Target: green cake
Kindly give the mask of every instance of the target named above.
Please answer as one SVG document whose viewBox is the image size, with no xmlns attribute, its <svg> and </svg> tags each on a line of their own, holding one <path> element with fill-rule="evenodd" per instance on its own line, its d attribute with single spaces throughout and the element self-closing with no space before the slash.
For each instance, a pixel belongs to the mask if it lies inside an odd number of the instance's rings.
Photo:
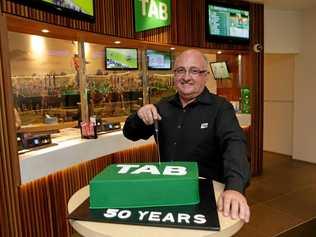
<svg viewBox="0 0 316 237">
<path fill-rule="evenodd" d="M 199 203 L 198 170 L 196 162 L 163 162 L 159 163 L 144 163 L 122 164 L 113 164 L 106 168 L 90 181 L 90 208 L 94 209 L 103 208 L 129 208 L 144 207 L 163 206 L 190 205 Z"/>
</svg>

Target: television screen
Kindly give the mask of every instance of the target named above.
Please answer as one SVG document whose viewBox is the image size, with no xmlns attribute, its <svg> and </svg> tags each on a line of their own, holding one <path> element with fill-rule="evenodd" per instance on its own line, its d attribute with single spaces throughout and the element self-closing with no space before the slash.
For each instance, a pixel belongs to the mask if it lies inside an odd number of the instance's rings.
<svg viewBox="0 0 316 237">
<path fill-rule="evenodd" d="M 208 37 L 212 40 L 226 40 L 232 42 L 249 42 L 249 35 L 250 19 L 249 10 L 245 7 L 234 7 L 230 6 L 218 5 L 210 2 L 207 6 L 207 24 L 206 22 L 207 28 Z"/>
<path fill-rule="evenodd" d="M 171 68 L 171 56 L 169 52 L 164 52 L 152 50 L 148 50 L 146 51 L 147 57 L 148 69 L 151 70 L 156 70 L 154 69 L 163 70 L 170 70 Z"/>
<path fill-rule="evenodd" d="M 65 15 L 70 17 L 75 18 L 90 20 L 94 20 L 94 0 L 13 0 L 13 1 L 36 8 L 42 9 L 43 10 L 48 11 L 62 15 Z"/>
<path fill-rule="evenodd" d="M 230 78 L 230 77 L 227 66 L 226 62 L 212 62 L 214 63 L 210 63 L 211 68 L 213 75 L 216 80 L 219 79 L 225 79 Z"/>
<path fill-rule="evenodd" d="M 106 54 L 105 52 L 106 60 L 106 69 L 138 69 L 138 64 L 137 49 L 117 48 L 106 48 Z"/>
</svg>

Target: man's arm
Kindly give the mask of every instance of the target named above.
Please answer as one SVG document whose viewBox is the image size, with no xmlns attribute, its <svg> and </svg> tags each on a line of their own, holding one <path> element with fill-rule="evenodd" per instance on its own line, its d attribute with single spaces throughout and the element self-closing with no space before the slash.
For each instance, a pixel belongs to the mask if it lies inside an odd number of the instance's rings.
<svg viewBox="0 0 316 237">
<path fill-rule="evenodd" d="M 153 127 L 154 120 L 161 120 L 161 116 L 158 113 L 156 107 L 152 104 L 148 104 L 143 106 L 137 111 L 138 112 L 129 116 L 126 121 L 123 129 L 123 133 L 125 137 L 131 140 L 135 141 L 141 139 L 147 139 L 151 136 L 153 135 L 154 131 L 154 125 Z"/>
<path fill-rule="evenodd" d="M 230 102 L 224 101 L 220 108 L 218 117 L 217 118 L 217 135 L 220 145 L 220 150 L 222 155 L 224 172 L 225 186 L 225 191 L 222 193 L 218 202 L 218 207 L 220 211 L 223 211 L 224 216 L 231 216 L 234 220 L 238 217 L 248 223 L 250 216 L 250 211 L 245 197 L 243 194 L 250 177 L 250 171 L 247 159 L 247 152 L 245 135 L 240 127 L 233 108 Z"/>
<path fill-rule="evenodd" d="M 216 135 L 218 139 L 220 147 L 220 151 L 223 159 L 223 163 L 225 184 L 226 184 L 225 189 L 234 190 L 243 193 L 245 188 L 249 181 L 250 177 L 250 171 L 249 164 L 247 158 L 247 148 L 245 135 L 239 124 L 232 106 L 228 101 L 224 101 L 222 105 L 219 110 L 219 113 L 217 117 L 217 126 Z"/>
</svg>

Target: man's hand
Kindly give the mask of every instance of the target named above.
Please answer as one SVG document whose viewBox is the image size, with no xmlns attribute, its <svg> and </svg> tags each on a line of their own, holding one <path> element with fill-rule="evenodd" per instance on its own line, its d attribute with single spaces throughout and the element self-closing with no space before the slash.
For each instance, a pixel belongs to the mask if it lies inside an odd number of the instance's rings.
<svg viewBox="0 0 316 237">
<path fill-rule="evenodd" d="M 249 222 L 250 216 L 250 210 L 245 197 L 240 192 L 233 190 L 225 190 L 220 196 L 218 202 L 218 210 L 224 213 L 222 214 L 226 217 L 230 216 L 233 220 L 239 218 L 247 223 Z"/>
<path fill-rule="evenodd" d="M 137 113 L 138 117 L 147 125 L 152 125 L 154 122 L 154 120 L 161 120 L 161 116 L 159 115 L 156 107 L 152 104 L 147 104 L 143 106 L 137 111 Z"/>
</svg>

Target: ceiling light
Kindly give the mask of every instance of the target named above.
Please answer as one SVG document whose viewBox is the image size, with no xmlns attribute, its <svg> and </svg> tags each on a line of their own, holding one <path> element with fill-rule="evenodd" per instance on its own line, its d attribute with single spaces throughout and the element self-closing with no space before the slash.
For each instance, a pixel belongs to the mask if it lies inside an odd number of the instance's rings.
<svg viewBox="0 0 316 237">
<path fill-rule="evenodd" d="M 217 51 L 217 54 L 222 54 L 222 51 Z"/>
<path fill-rule="evenodd" d="M 119 40 L 115 41 L 114 40 L 114 44 L 121 44 L 121 41 L 117 41 Z"/>
<path fill-rule="evenodd" d="M 175 48 L 173 47 L 171 47 L 170 50 L 175 50 Z"/>
<path fill-rule="evenodd" d="M 51 32 L 47 29 L 42 29 L 41 32 L 44 33 L 48 33 Z"/>
</svg>

